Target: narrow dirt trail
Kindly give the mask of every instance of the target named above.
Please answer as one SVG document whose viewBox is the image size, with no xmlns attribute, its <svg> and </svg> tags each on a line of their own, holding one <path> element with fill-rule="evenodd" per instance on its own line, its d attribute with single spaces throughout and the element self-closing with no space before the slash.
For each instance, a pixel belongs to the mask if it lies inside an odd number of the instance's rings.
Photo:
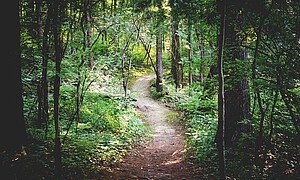
<svg viewBox="0 0 300 180">
<path fill-rule="evenodd" d="M 176 130 L 177 128 L 167 123 L 167 119 L 168 115 L 173 112 L 162 104 L 152 99 L 149 94 L 150 80 L 154 78 L 154 75 L 146 75 L 138 79 L 133 86 L 132 90 L 137 96 L 136 107 L 146 116 L 146 120 L 149 124 L 153 131 L 153 140 L 144 147 L 138 148 L 132 151 L 119 163 L 108 171 L 101 179 L 169 179 L 202 179 L 200 173 L 196 171 L 198 168 L 190 162 L 185 161 L 185 144 L 180 133 Z"/>
</svg>

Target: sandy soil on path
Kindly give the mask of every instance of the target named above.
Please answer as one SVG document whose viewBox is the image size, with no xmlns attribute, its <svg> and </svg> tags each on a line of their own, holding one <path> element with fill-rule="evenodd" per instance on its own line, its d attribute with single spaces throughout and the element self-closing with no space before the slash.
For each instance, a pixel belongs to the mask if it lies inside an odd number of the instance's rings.
<svg viewBox="0 0 300 180">
<path fill-rule="evenodd" d="M 196 171 L 199 169 L 192 163 L 185 160 L 186 153 L 184 140 L 182 138 L 181 134 L 175 126 L 170 125 L 167 121 L 168 114 L 175 113 L 157 101 L 152 99 L 149 94 L 150 80 L 156 77 L 153 75 L 147 75 L 137 79 L 132 88 L 133 93 L 136 93 L 137 97 L 136 107 L 146 116 L 146 120 L 149 124 L 153 131 L 153 139 L 146 146 L 135 149 L 128 153 L 124 159 L 113 167 L 108 169 L 100 179 L 168 179 L 202 179 L 201 173 Z"/>
</svg>

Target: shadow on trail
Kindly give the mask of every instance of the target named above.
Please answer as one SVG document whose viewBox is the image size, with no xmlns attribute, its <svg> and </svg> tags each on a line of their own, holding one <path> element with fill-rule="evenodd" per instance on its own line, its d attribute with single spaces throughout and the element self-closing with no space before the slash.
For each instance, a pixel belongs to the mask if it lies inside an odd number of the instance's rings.
<svg viewBox="0 0 300 180">
<path fill-rule="evenodd" d="M 125 158 L 114 167 L 110 168 L 102 175 L 101 179 L 202 179 L 202 176 L 197 166 L 192 163 L 185 160 L 186 154 L 185 144 L 180 132 L 178 132 L 174 126 L 168 124 L 167 120 L 168 114 L 175 113 L 157 101 L 154 100 L 150 97 L 149 90 L 151 78 L 152 80 L 156 76 L 151 74 L 138 78 L 131 89 L 137 95 L 137 101 L 135 105 L 138 110 L 146 116 L 145 120 L 150 126 L 153 132 L 153 140 L 143 147 L 135 149 L 128 153 Z"/>
</svg>

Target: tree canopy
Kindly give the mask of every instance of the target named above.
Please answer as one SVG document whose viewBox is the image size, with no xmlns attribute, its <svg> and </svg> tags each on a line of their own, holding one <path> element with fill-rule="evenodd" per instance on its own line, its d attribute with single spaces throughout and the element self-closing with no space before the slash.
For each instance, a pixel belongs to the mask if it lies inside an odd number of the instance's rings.
<svg viewBox="0 0 300 180">
<path fill-rule="evenodd" d="M 182 114 L 177 120 L 184 130 L 189 158 L 195 161 L 203 170 L 204 178 L 268 179 L 299 178 L 300 88 L 300 2 L 296 0 L 269 1 L 255 0 L 125 0 L 45 0 L 15 0 L 7 5 L 8 11 L 2 15 L 3 22 L 2 35 L 8 37 L 2 44 L 4 75 L 2 99 L 1 151 L 0 157 L 3 162 L 0 167 L 6 170 L 5 176 L 13 179 L 68 178 L 88 178 L 93 172 L 117 162 L 131 149 L 150 134 L 149 129 L 135 105 L 136 98 L 132 91 L 132 85 L 138 77 L 147 74 L 155 74 L 155 79 L 150 88 L 151 96 Z"/>
</svg>

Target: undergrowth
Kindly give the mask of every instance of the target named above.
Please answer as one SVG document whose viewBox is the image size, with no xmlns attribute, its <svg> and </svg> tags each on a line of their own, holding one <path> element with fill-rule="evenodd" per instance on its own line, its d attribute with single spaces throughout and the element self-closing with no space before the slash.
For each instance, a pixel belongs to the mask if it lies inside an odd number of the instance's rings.
<svg viewBox="0 0 300 180">
<path fill-rule="evenodd" d="M 98 78 L 98 80 L 93 82 L 84 92 L 84 99 L 81 104 L 79 121 L 76 121 L 75 116 L 76 107 L 75 98 L 76 88 L 68 81 L 63 82 L 61 88 L 61 99 L 60 104 L 61 110 L 60 119 L 63 174 L 63 179 L 84 179 L 92 175 L 100 172 L 104 167 L 112 165 L 119 160 L 129 151 L 134 147 L 142 143 L 148 136 L 149 127 L 142 121 L 142 117 L 133 106 L 134 97 L 131 93 L 125 102 L 122 92 L 121 80 L 117 77 L 103 74 L 93 71 L 89 76 L 89 80 Z M 50 179 L 54 178 L 54 136 L 55 138 L 54 123 L 52 117 L 52 107 L 50 107 L 50 115 L 48 131 L 46 136 L 45 130 L 32 126 L 34 116 L 30 113 L 35 101 L 28 98 L 26 101 L 25 113 L 27 120 L 27 126 L 28 142 L 24 149 L 24 154 L 18 154 L 5 152 L 1 152 L 0 156 L 1 160 L 1 174 L 4 169 L 5 179 Z M 52 97 L 48 100 L 52 102 Z"/>
<path fill-rule="evenodd" d="M 255 112 L 252 116 L 251 122 L 252 131 L 247 133 L 242 133 L 233 147 L 229 147 L 225 149 L 226 155 L 226 163 L 227 179 L 234 179 L 297 179 L 299 172 L 299 137 L 297 137 L 290 120 L 284 115 L 279 112 L 287 111 L 283 107 L 279 105 L 278 113 L 275 118 L 274 130 L 277 132 L 273 134 L 271 143 L 266 136 L 264 149 L 259 156 L 259 161 L 255 157 L 255 144 L 257 136 L 259 133 L 259 112 Z M 175 110 L 180 111 L 182 115 L 180 121 L 186 132 L 185 136 L 188 147 L 188 159 L 195 161 L 201 166 L 205 179 L 218 179 L 218 155 L 215 141 L 215 137 L 217 129 L 217 92 L 213 89 L 205 89 L 203 84 L 197 82 L 192 84 L 192 86 L 186 86 L 176 91 L 175 86 L 171 81 L 164 84 L 164 92 L 160 93 L 155 93 L 155 86 L 150 90 L 153 97 L 158 99 Z M 268 134 L 268 125 L 266 120 L 265 134 Z M 261 160 L 265 163 L 260 164 Z M 282 124 L 286 124 L 284 127 Z"/>
</svg>

